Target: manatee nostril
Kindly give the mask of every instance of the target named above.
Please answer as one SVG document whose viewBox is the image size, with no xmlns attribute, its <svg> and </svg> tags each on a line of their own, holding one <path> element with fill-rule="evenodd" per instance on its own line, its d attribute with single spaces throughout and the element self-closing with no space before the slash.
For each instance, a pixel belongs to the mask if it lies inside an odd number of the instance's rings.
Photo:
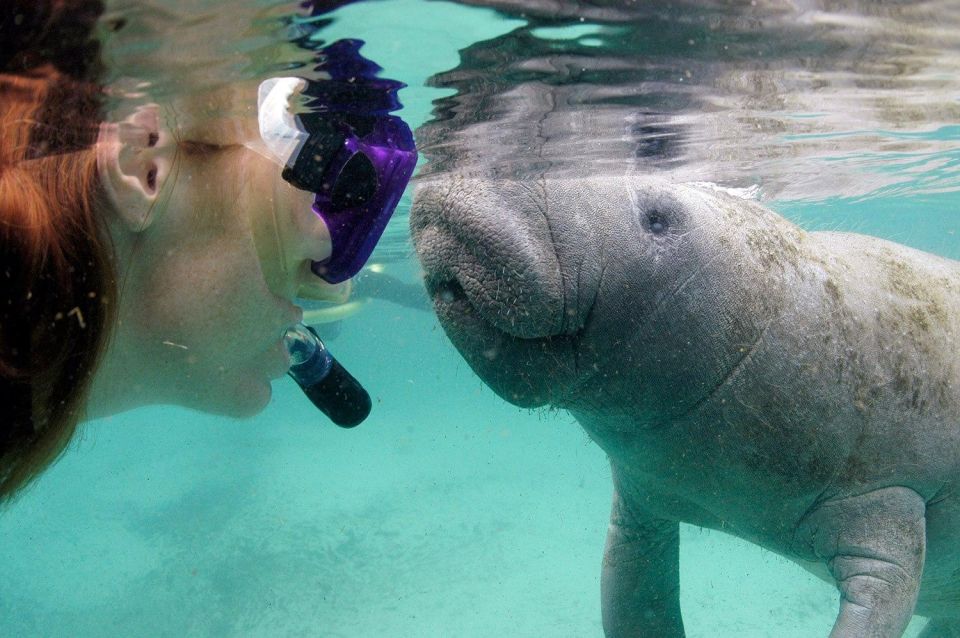
<svg viewBox="0 0 960 638">
<path fill-rule="evenodd" d="M 653 212 L 648 215 L 648 221 L 650 230 L 655 234 L 659 234 L 666 230 L 667 225 L 665 220 L 659 213 Z"/>
<path fill-rule="evenodd" d="M 458 299 L 462 299 L 466 297 L 465 292 L 460 283 L 455 279 L 437 279 L 429 278 L 425 281 L 428 292 L 431 297 L 448 303 Z"/>
<path fill-rule="evenodd" d="M 462 299 L 466 298 L 466 293 L 458 280 L 449 280 L 442 283 L 438 291 L 439 297 L 446 302 L 451 302 L 458 299 Z"/>
</svg>

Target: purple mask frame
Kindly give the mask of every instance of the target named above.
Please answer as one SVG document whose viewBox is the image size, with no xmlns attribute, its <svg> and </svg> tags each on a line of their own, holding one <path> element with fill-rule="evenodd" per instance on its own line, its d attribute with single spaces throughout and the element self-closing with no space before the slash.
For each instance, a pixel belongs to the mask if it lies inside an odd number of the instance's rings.
<svg viewBox="0 0 960 638">
<path fill-rule="evenodd" d="M 417 160 L 417 153 L 411 130 L 401 119 L 393 116 L 377 117 L 371 131 L 361 138 L 351 131 L 346 136 L 342 147 L 326 168 L 323 182 L 334 183 L 350 159 L 357 153 L 364 153 L 376 170 L 377 184 L 374 194 L 362 204 L 352 207 L 335 207 L 329 192 L 316 194 L 312 209 L 325 223 L 330 234 L 332 245 L 331 257 L 324 261 L 311 263 L 311 271 L 329 283 L 335 284 L 346 280 L 358 273 L 369 258 L 386 227 L 413 173 Z"/>
</svg>

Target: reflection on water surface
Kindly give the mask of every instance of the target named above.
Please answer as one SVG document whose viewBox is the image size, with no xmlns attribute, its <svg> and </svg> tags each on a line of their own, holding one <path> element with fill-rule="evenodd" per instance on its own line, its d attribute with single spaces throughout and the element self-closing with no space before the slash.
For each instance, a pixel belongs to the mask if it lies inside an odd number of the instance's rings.
<svg viewBox="0 0 960 638">
<path fill-rule="evenodd" d="M 659 173 L 678 180 L 711 181 L 734 187 L 760 186 L 764 198 L 813 200 L 910 190 L 914 192 L 953 190 L 957 184 L 960 101 L 960 12 L 952 2 L 744 3 L 524 2 L 480 1 L 527 21 L 526 25 L 464 49 L 458 67 L 435 75 L 430 84 L 457 92 L 439 101 L 435 120 L 420 131 L 431 174 L 448 170 L 520 177 L 548 171 L 552 174 Z"/>
</svg>

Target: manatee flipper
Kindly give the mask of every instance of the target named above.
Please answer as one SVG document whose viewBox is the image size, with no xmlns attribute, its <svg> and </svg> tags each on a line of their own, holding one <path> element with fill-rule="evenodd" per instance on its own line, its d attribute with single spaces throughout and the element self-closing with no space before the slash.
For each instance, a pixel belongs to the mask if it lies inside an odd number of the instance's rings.
<svg viewBox="0 0 960 638">
<path fill-rule="evenodd" d="M 679 522 L 654 518 L 626 505 L 620 495 L 620 490 L 616 480 L 601 579 L 602 616 L 605 636 L 609 638 L 624 638 L 640 636 L 656 636 L 662 638 L 681 638 L 685 635 L 681 616 L 679 598 Z"/>
<path fill-rule="evenodd" d="M 956 618 L 933 618 L 927 624 L 918 636 L 918 638 L 960 638 L 960 619 Z"/>
<path fill-rule="evenodd" d="M 830 636 L 834 638 L 899 638 L 910 621 L 917 598 L 924 563 L 925 547 L 925 502 L 921 496 L 909 488 L 897 486 L 879 489 L 860 495 L 826 501 L 807 514 L 798 531 L 804 544 L 812 548 L 816 556 L 827 563 L 840 591 L 840 611 Z"/>
</svg>

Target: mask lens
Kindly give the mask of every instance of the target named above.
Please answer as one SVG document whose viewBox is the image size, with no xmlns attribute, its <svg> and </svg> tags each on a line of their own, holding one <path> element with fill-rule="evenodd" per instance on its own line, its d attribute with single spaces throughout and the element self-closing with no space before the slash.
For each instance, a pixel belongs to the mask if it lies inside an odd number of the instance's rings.
<svg viewBox="0 0 960 638">
<path fill-rule="evenodd" d="M 309 136 L 294 159 L 293 164 L 285 167 L 282 172 L 283 179 L 302 190 L 315 193 L 328 190 L 329 186 L 325 181 L 326 172 L 329 164 L 335 160 L 339 151 L 344 148 L 345 138 L 344 134 L 337 130 L 332 123 L 314 118 L 311 122 Z"/>
<path fill-rule="evenodd" d="M 368 157 L 362 152 L 357 152 L 347 162 L 336 179 L 331 194 L 331 203 L 334 209 L 339 210 L 365 205 L 376 193 L 378 186 L 378 178 L 376 168 Z"/>
<path fill-rule="evenodd" d="M 249 147 L 281 165 L 282 178 L 294 187 L 315 194 L 312 211 L 327 225 L 332 245 L 332 255 L 324 261 L 310 263 L 313 272 L 330 284 L 342 283 L 358 272 L 369 257 L 392 215 L 416 165 L 417 153 L 410 127 L 400 119 L 387 113 L 400 107 L 395 93 L 403 84 L 373 77 L 379 69 L 358 55 L 358 41 L 343 41 L 326 48 L 328 62 L 342 58 L 361 66 L 324 67 L 331 75 L 330 81 L 316 82 L 294 77 L 272 78 L 261 83 L 258 92 L 258 119 L 261 140 Z M 309 98 L 303 109 L 290 107 L 296 93 Z"/>
</svg>

